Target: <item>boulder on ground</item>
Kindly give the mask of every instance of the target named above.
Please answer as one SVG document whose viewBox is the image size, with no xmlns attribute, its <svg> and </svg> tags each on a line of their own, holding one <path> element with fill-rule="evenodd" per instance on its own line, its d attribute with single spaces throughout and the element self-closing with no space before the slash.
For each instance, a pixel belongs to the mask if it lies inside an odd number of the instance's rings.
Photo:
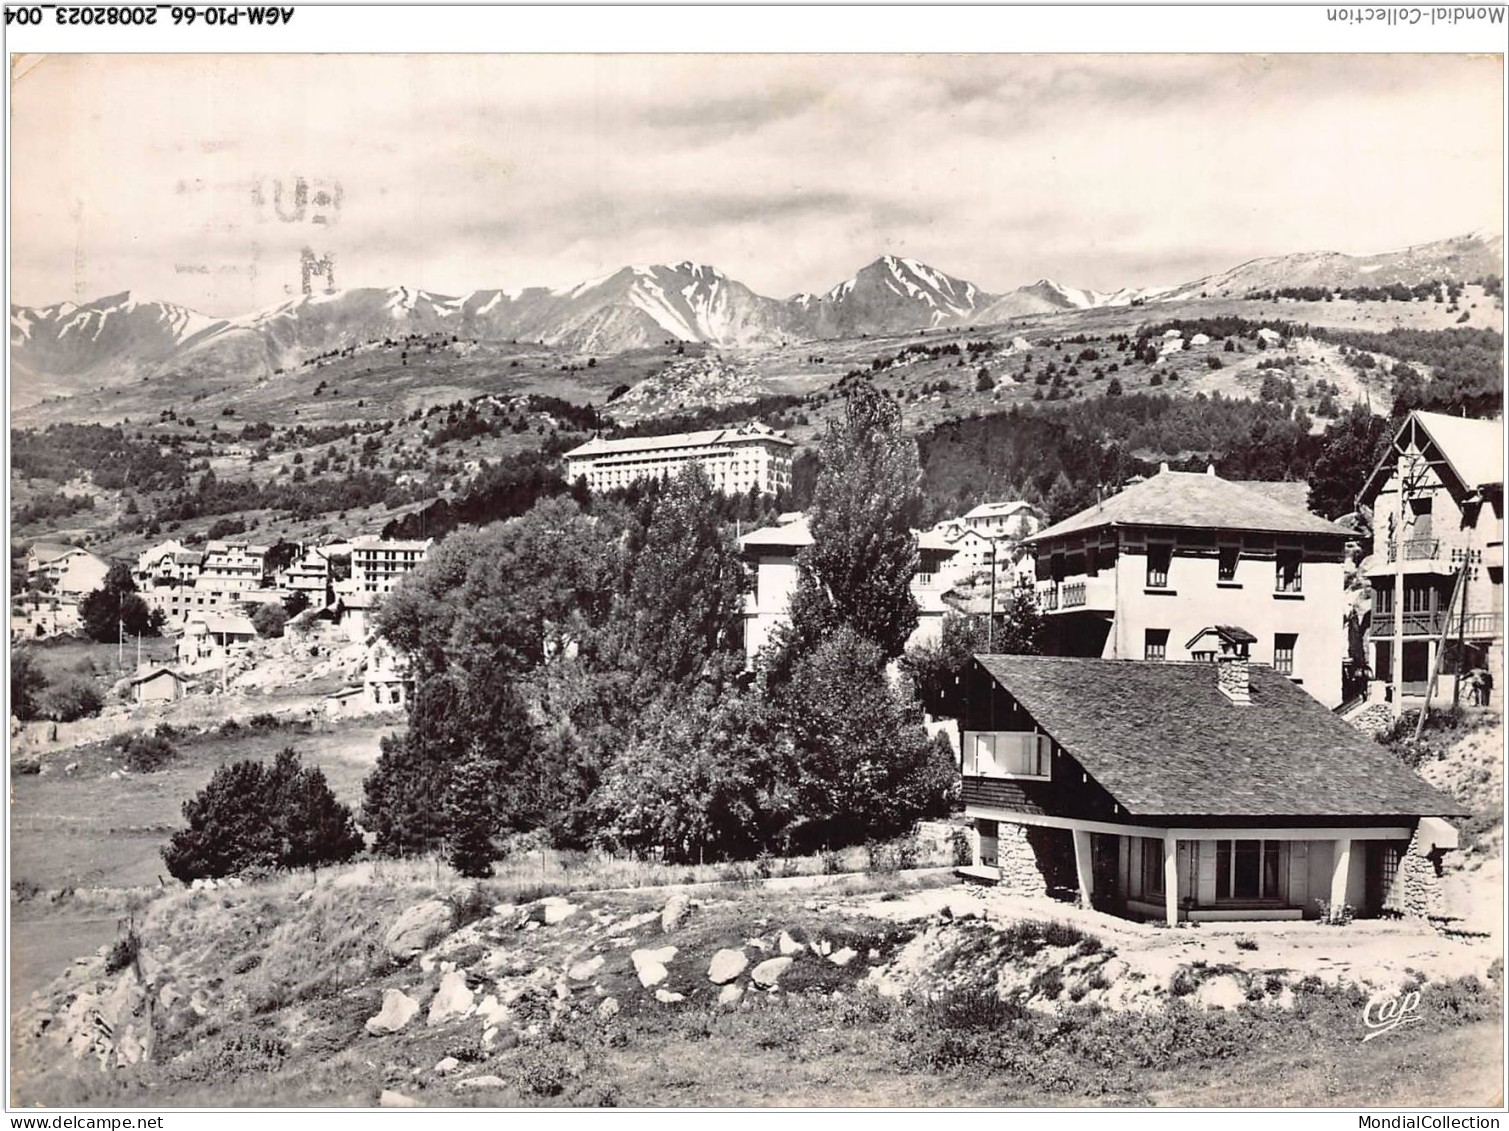
<svg viewBox="0 0 1509 1131">
<path fill-rule="evenodd" d="M 678 1003 L 685 1000 L 685 995 L 663 989 L 656 989 L 655 994 L 657 1001 L 667 1004 Z"/>
<path fill-rule="evenodd" d="M 714 985 L 723 985 L 737 979 L 748 966 L 748 959 L 742 949 L 725 949 L 718 950 L 712 957 L 708 970 L 708 978 Z"/>
<path fill-rule="evenodd" d="M 418 1101 L 411 1097 L 393 1090 L 384 1089 L 380 1094 L 378 1103 L 380 1107 L 389 1108 L 412 1108 L 420 1106 Z"/>
<path fill-rule="evenodd" d="M 593 977 L 602 967 L 605 961 L 604 956 L 599 954 L 571 966 L 568 971 L 569 978 L 576 981 L 584 981 Z"/>
<path fill-rule="evenodd" d="M 755 966 L 751 973 L 751 978 L 756 984 L 766 988 L 773 988 L 777 986 L 780 978 L 795 961 L 792 957 L 786 956 L 769 959 Z"/>
<path fill-rule="evenodd" d="M 744 994 L 744 989 L 740 984 L 732 983 L 723 987 L 718 996 L 718 1004 L 725 1007 L 732 1007 L 738 1005 Z"/>
<path fill-rule="evenodd" d="M 467 985 L 464 975 L 457 970 L 442 974 L 439 987 L 431 1003 L 427 1021 L 428 1025 L 435 1026 L 452 1019 L 469 1015 L 473 1009 L 475 994 Z"/>
<path fill-rule="evenodd" d="M 665 980 L 669 973 L 665 964 L 671 960 L 678 951 L 673 945 L 654 949 L 637 949 L 631 952 L 631 961 L 642 986 L 649 988 Z"/>
<path fill-rule="evenodd" d="M 367 1032 L 373 1035 L 380 1035 L 402 1030 L 417 1013 L 420 1009 L 418 1002 L 398 989 L 390 988 L 384 991 L 381 1008 L 377 1014 L 367 1020 L 365 1027 Z"/>
<path fill-rule="evenodd" d="M 442 900 L 431 899 L 412 906 L 403 912 L 384 936 L 384 948 L 396 959 L 409 959 L 430 947 L 450 933 L 455 924 L 455 911 L 452 905 Z"/>
<path fill-rule="evenodd" d="M 604 999 L 597 1008 L 596 1012 L 598 1017 L 605 1020 L 616 1016 L 620 1010 L 620 1005 L 616 998 L 610 996 Z"/>
<path fill-rule="evenodd" d="M 446 1056 L 436 1063 L 433 1070 L 437 1075 L 445 1076 L 453 1073 L 459 1069 L 460 1065 L 460 1061 L 454 1056 Z"/>
<path fill-rule="evenodd" d="M 457 1086 L 461 1088 L 473 1089 L 488 1088 L 502 1088 L 506 1087 L 505 1081 L 497 1075 L 488 1074 L 469 1078 L 459 1081 Z"/>
<path fill-rule="evenodd" d="M 828 955 L 828 960 L 835 965 L 842 967 L 846 966 L 857 956 L 857 952 L 847 946 Z"/>
<path fill-rule="evenodd" d="M 579 907 L 560 897 L 547 897 L 539 901 L 543 909 L 542 920 L 544 925 L 555 925 L 574 915 Z"/>
<path fill-rule="evenodd" d="M 788 956 L 797 954 L 806 949 L 805 945 L 796 941 L 788 932 L 783 930 L 778 939 L 778 949 L 781 955 Z"/>
<path fill-rule="evenodd" d="M 678 929 L 691 914 L 691 900 L 683 893 L 678 893 L 671 896 L 662 909 L 660 917 L 662 931 L 668 933 Z"/>
</svg>

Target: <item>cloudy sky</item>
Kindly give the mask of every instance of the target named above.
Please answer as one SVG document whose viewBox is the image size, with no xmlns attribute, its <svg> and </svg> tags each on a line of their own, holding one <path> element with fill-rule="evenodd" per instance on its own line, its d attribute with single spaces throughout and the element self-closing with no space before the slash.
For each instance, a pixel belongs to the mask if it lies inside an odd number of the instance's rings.
<svg viewBox="0 0 1509 1131">
<path fill-rule="evenodd" d="M 633 263 L 709 262 L 766 295 L 827 289 L 882 252 L 910 255 L 997 292 L 1044 277 L 1098 289 L 1181 282 L 1256 256 L 1322 248 L 1366 254 L 1503 224 L 1502 65 L 1492 57 L 1444 56 L 52 56 L 13 68 L 13 302 L 36 306 L 130 289 L 223 316 L 276 302 L 298 290 L 300 249 L 335 255 L 338 286 L 406 284 L 444 292 L 576 282 Z M 294 196 L 301 178 L 309 198 L 301 213 Z"/>
</svg>

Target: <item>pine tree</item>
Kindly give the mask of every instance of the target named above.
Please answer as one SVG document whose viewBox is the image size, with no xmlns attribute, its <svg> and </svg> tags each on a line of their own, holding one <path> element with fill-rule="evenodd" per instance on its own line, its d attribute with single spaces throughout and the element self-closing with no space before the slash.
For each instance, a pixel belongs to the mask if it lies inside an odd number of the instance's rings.
<svg viewBox="0 0 1509 1131">
<path fill-rule="evenodd" d="M 499 855 L 494 839 L 498 823 L 494 787 L 499 775 L 499 764 L 483 757 L 467 756 L 452 770 L 445 797 L 445 823 L 444 854 L 448 863 L 464 877 L 483 878 L 493 875 L 492 863 Z"/>
<path fill-rule="evenodd" d="M 902 434 L 899 407 L 863 380 L 850 387 L 845 422 L 830 425 L 821 446 L 821 467 L 808 516 L 814 542 L 798 555 L 798 585 L 791 603 L 790 649 L 794 658 L 811 652 L 820 640 L 839 626 L 847 626 L 879 647 L 885 659 L 899 657 L 917 623 L 917 605 L 909 587 L 918 565 L 917 541 L 913 532 L 921 512 L 920 470 L 915 442 Z"/>
</svg>

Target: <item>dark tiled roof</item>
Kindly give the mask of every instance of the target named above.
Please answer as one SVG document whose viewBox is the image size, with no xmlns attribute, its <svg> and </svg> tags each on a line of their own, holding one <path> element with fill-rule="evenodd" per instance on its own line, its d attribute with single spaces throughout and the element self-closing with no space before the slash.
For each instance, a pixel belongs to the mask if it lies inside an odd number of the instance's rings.
<svg viewBox="0 0 1509 1131">
<path fill-rule="evenodd" d="M 1350 726 L 1285 677 L 1266 667 L 1250 666 L 1251 704 L 1234 705 L 1217 689 L 1215 665 L 989 655 L 976 657 L 991 676 L 1132 815 L 1281 817 L 1438 816 L 1466 815 L 1462 806 L 1427 784 L 1382 746 Z"/>
<path fill-rule="evenodd" d="M 1274 501 L 1296 510 L 1308 512 L 1309 484 L 1303 481 L 1232 480 L 1235 484 L 1265 496 Z"/>
<path fill-rule="evenodd" d="M 1281 533 L 1329 534 L 1349 538 L 1352 533 L 1301 508 L 1284 503 L 1259 490 L 1209 474 L 1165 471 L 1153 476 L 1038 533 L 1027 541 L 1038 542 L 1066 534 L 1112 525 L 1213 528 Z"/>
</svg>

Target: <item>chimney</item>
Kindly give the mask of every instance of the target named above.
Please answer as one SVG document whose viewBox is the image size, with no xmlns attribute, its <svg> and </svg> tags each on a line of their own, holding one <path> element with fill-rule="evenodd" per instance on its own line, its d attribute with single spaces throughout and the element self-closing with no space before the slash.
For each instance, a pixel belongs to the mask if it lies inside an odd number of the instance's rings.
<svg viewBox="0 0 1509 1131">
<path fill-rule="evenodd" d="M 1244 706 L 1250 704 L 1249 658 L 1244 651 L 1223 649 L 1217 656 L 1217 688 L 1235 705 Z"/>
<path fill-rule="evenodd" d="M 1207 476 L 1216 477 L 1216 470 L 1213 463 L 1208 463 L 1206 471 Z"/>
<path fill-rule="evenodd" d="M 1165 461 L 1161 463 L 1159 469 L 1160 473 L 1167 473 L 1170 471 L 1169 464 Z"/>
</svg>

